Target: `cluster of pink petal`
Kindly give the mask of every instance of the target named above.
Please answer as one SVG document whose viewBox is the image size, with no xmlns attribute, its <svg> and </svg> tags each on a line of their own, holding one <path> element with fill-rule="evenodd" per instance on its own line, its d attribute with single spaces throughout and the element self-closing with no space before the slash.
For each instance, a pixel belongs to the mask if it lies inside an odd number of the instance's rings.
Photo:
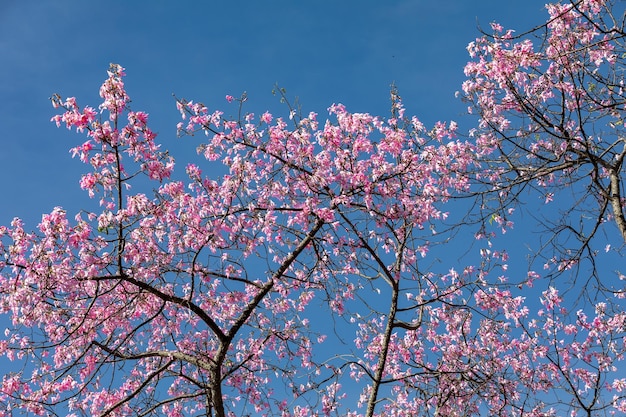
<svg viewBox="0 0 626 417">
<path fill-rule="evenodd" d="M 210 380 L 211 358 L 219 354 L 225 340 L 231 340 L 222 370 L 227 401 L 237 404 L 241 397 L 258 412 L 271 408 L 269 383 L 275 370 L 300 364 L 303 369 L 316 369 L 313 348 L 325 338 L 312 332 L 301 316 L 317 292 L 337 287 L 337 295 L 331 303 L 336 312 L 353 297 L 354 285 L 348 278 L 358 271 L 358 259 L 351 254 L 354 230 L 340 224 L 345 216 L 357 222 L 371 219 L 376 239 L 384 243 L 384 223 L 402 221 L 418 227 L 445 216 L 438 207 L 456 190 L 467 189 L 464 168 L 472 163 L 470 145 L 452 139 L 456 125 L 437 125 L 434 144 L 426 145 L 421 124 L 415 118 L 405 130 L 398 119 L 385 120 L 366 114 L 351 114 L 341 104 L 329 108 L 335 122 L 319 123 L 313 112 L 292 130 L 283 119 L 264 113 L 258 126 L 250 113 L 243 124 L 222 120 L 220 111 L 210 114 L 204 105 L 180 102 L 178 107 L 189 119 L 186 130 L 199 129 L 214 133 L 202 150 L 208 160 L 220 159 L 230 170 L 218 180 L 205 177 L 198 165 L 188 164 L 189 183 L 170 181 L 174 161 L 158 148 L 146 114 L 131 110 L 122 79 L 124 69 L 113 64 L 100 91 L 103 102 L 99 109 L 110 116 L 104 121 L 89 107 L 80 109 L 74 99 L 52 102 L 65 112 L 52 120 L 87 133 L 88 140 L 70 151 L 92 169 L 79 183 L 93 197 L 101 197 L 102 212 L 77 215 L 72 223 L 60 207 L 43 216 L 37 232 L 29 233 L 18 219 L 2 231 L 5 255 L 1 279 L 3 312 L 11 313 L 14 322 L 0 353 L 42 361 L 36 371 L 5 377 L 0 395 L 13 407 L 21 404 L 45 412 L 45 404 L 65 401 L 72 412 L 92 414 L 128 415 L 133 405 L 162 394 L 182 399 L 163 403 L 162 412 L 182 415 L 197 409 L 198 386 L 188 382 Z M 271 265 L 287 265 L 299 239 L 309 232 L 316 243 L 305 248 L 309 255 L 279 275 L 258 271 L 259 255 Z M 154 197 L 128 191 L 128 186 L 140 173 L 161 183 Z M 340 386 L 330 384 L 322 399 L 324 415 L 335 411 L 341 397 Z M 124 358 L 125 381 L 104 381 L 102 373 Z M 29 328 L 39 329 L 31 339 L 20 335 Z M 396 112 L 402 116 L 403 107 L 396 101 Z"/>
<path fill-rule="evenodd" d="M 304 225 L 312 213 L 331 223 L 337 219 L 333 208 L 340 205 L 349 206 L 355 202 L 363 203 L 369 212 L 390 219 L 407 218 L 420 226 L 432 219 L 440 219 L 444 214 L 437 207 L 438 203 L 446 200 L 450 192 L 467 189 L 468 181 L 464 174 L 467 167 L 472 164 L 471 146 L 467 143 L 445 139 L 454 135 L 454 126 L 439 125 L 437 136 L 442 144 L 423 146 L 425 139 L 418 134 L 390 125 L 371 115 L 350 113 L 341 105 L 333 105 L 328 110 L 336 119 L 336 125 L 328 121 L 320 129 L 316 113 L 300 120 L 296 130 L 290 130 L 284 121 L 265 112 L 261 122 L 274 120 L 274 124 L 262 130 L 252 123 L 252 117 L 248 117 L 249 123 L 242 125 L 220 120 L 221 112 L 210 113 L 206 107 L 191 103 L 178 102 L 179 107 L 189 120 L 185 132 L 203 130 L 213 138 L 201 149 L 206 159 L 213 160 L 224 154 L 223 162 L 230 167 L 232 179 L 254 174 L 254 178 L 240 180 L 256 186 L 257 204 L 266 207 L 277 206 L 276 195 L 297 195 L 299 200 L 288 203 L 291 208 L 302 210 L 291 219 L 291 223 Z M 293 175 L 286 176 L 281 184 L 271 180 L 280 165 L 284 165 L 286 160 L 293 169 Z M 224 131 L 215 132 L 218 127 Z"/>
<path fill-rule="evenodd" d="M 187 164 L 188 181 L 170 180 L 175 163 L 156 143 L 145 113 L 130 110 L 120 65 L 112 65 L 100 92 L 108 119 L 103 121 L 89 106 L 81 110 L 74 99 L 52 101 L 66 111 L 52 120 L 87 134 L 88 140 L 71 151 L 92 169 L 79 182 L 91 197 L 101 196 L 102 211 L 77 215 L 72 222 L 60 207 L 43 216 L 37 231 L 28 233 L 19 218 L 1 230 L 0 312 L 11 314 L 12 324 L 0 346 L 0 353 L 12 359 L 27 359 L 38 365 L 3 378 L 0 390 L 0 416 L 20 407 L 34 414 L 44 414 L 60 402 L 77 415 L 136 415 L 139 408 L 173 416 L 206 413 L 207 391 L 219 389 L 225 404 L 233 416 L 243 408 L 258 414 L 290 416 L 334 416 L 347 408 L 346 386 L 357 384 L 361 394 L 353 409 L 365 408 L 383 356 L 382 374 L 388 399 L 378 403 L 376 415 L 478 415 L 486 407 L 503 416 L 549 416 L 549 406 L 522 396 L 550 391 L 564 375 L 581 391 L 599 387 L 592 369 L 611 370 L 623 357 L 623 314 L 610 315 L 600 304 L 591 320 L 581 310 L 572 324 L 557 289 L 549 288 L 541 297 L 544 309 L 532 318 L 524 298 L 486 280 L 491 272 L 507 269 L 508 253 L 483 247 L 481 269 L 469 266 L 461 273 L 419 273 L 418 261 L 428 253 L 428 234 L 422 230 L 447 217 L 443 207 L 451 196 L 468 191 L 477 155 L 493 151 L 493 138 L 479 137 L 478 146 L 456 139 L 456 123 L 437 123 L 428 134 L 417 118 L 406 119 L 400 98 L 394 94 L 391 119 L 350 112 L 340 103 L 329 107 L 330 119 L 322 123 L 315 112 L 288 122 L 265 111 L 257 122 L 252 113 L 235 122 L 197 102 L 177 101 L 184 120 L 178 127 L 182 133 L 204 132 L 209 139 L 198 148 L 205 159 L 223 163 L 226 173 L 217 179 L 205 175 L 198 164 Z M 549 89 L 518 70 L 542 64 L 530 43 L 509 44 L 510 32 L 496 45 L 480 41 L 469 48 L 480 60 L 466 70 L 474 79 L 465 86 L 467 94 L 485 91 L 480 100 L 492 100 L 488 123 L 507 128 L 503 110 L 510 110 L 506 80 L 512 77 L 530 93 L 547 95 Z M 406 299 L 392 302 L 404 315 L 351 316 L 357 332 L 352 352 L 357 358 L 337 367 L 320 358 L 318 348 L 326 336 L 315 331 L 316 304 L 327 302 L 331 313 L 345 319 L 367 286 L 381 276 Z M 159 183 L 152 196 L 127 190 L 139 173 Z M 561 147 L 549 141 L 537 145 L 536 153 L 553 152 Z M 602 387 L 622 393 L 625 384 L 617 377 Z M 294 397 L 274 391 L 277 381 L 287 385 Z M 512 225 L 503 215 L 493 218 L 504 230 Z M 318 407 L 306 405 L 308 395 L 316 396 Z M 528 400 L 532 405 L 522 412 L 518 406 Z M 617 396 L 614 407 L 623 407 L 623 397 Z M 395 327 L 387 339 L 385 329 L 390 324 Z M 124 372 L 123 380 L 114 376 L 117 369 Z M 419 288 L 415 296 L 403 288 Z"/>
<path fill-rule="evenodd" d="M 124 72 L 122 67 L 112 63 L 108 72 L 109 76 L 100 89 L 100 96 L 104 99 L 99 110 L 108 112 L 109 116 L 108 120 L 101 121 L 92 107 L 80 109 L 73 97 L 62 102 L 58 99 L 53 99 L 53 104 L 66 110 L 63 114 L 55 116 L 51 119 L 59 125 L 65 121 L 67 128 L 75 128 L 80 132 L 86 130 L 90 139 L 80 146 L 71 149 L 72 156 L 78 156 L 82 162 L 90 164 L 93 168 L 93 172 L 84 174 L 79 185 L 93 197 L 99 189 L 103 191 L 100 203 L 109 208 L 115 207 L 115 199 L 120 188 L 127 186 L 128 179 L 141 172 L 154 180 L 163 181 L 170 177 L 174 164 L 173 159 L 165 153 L 159 151 L 159 146 L 155 142 L 156 134 L 147 126 L 148 114 L 141 112 L 127 111 L 130 99 L 125 91 L 122 79 Z M 127 112 L 127 125 L 122 125 L 121 116 Z M 128 161 L 123 160 L 120 148 L 129 159 Z"/>
<path fill-rule="evenodd" d="M 595 112 L 612 120 L 621 118 L 612 108 L 616 100 L 620 100 L 622 88 L 610 89 L 595 88 L 580 81 L 583 73 L 601 73 L 614 65 L 617 58 L 615 47 L 620 38 L 600 31 L 593 19 L 603 22 L 605 1 L 585 0 L 576 3 L 550 4 L 546 6 L 550 17 L 546 26 L 546 37 L 535 44 L 532 39 L 514 37 L 514 31 L 503 29 L 499 24 L 493 24 L 494 37 L 483 36 L 470 43 L 467 49 L 472 60 L 465 67 L 466 80 L 463 85 L 464 96 L 475 105 L 467 111 L 479 111 L 480 129 L 474 133 L 480 154 L 491 155 L 498 150 L 509 152 L 503 137 L 517 138 L 519 145 L 527 149 L 528 168 L 547 160 L 574 160 L 567 152 L 595 146 L 603 139 L 580 133 L 585 119 L 576 117 L 577 110 Z M 551 116 L 554 103 L 564 107 L 563 122 Z M 554 171 L 553 175 L 568 175 L 572 165 L 566 163 L 563 168 Z M 496 184 L 507 180 L 496 176 L 490 180 Z M 552 134 L 540 135 L 543 129 L 552 129 Z M 539 185 L 546 187 L 539 177 Z M 528 112 L 532 117 L 524 117 Z"/>
<path fill-rule="evenodd" d="M 481 410 L 497 410 L 499 416 L 547 416 L 557 412 L 551 403 L 553 397 L 572 389 L 577 391 L 558 409 L 569 410 L 574 415 L 595 401 L 600 401 L 598 406 L 622 411 L 624 404 L 624 384 L 620 371 L 626 350 L 623 332 L 626 317 L 624 313 L 608 315 L 602 302 L 596 305 L 596 314 L 590 319 L 581 311 L 573 315 L 559 305 L 561 298 L 554 288 L 544 291 L 544 302 L 550 312 L 540 312 L 533 318 L 523 299 L 496 287 L 476 292 L 476 309 L 455 309 L 450 306 L 462 301 L 457 297 L 448 297 L 442 307 L 429 308 L 422 318 L 425 323 L 418 329 L 395 335 L 391 343 L 386 375 L 387 381 L 400 380 L 404 383 L 392 385 L 388 399 L 379 415 L 403 416 L 422 413 L 427 410 L 434 415 L 482 415 Z M 367 351 L 372 362 L 377 357 L 383 328 L 381 322 L 370 321 L 361 325 L 356 344 Z M 365 377 L 365 365 L 353 366 L 352 376 L 357 379 Z M 594 398 L 594 393 L 605 391 L 605 399 Z M 442 403 L 440 397 L 432 393 L 445 392 L 446 401 Z M 367 387 L 360 401 L 365 402 L 368 396 Z M 564 379 L 568 382 L 564 388 L 561 384 Z"/>
</svg>

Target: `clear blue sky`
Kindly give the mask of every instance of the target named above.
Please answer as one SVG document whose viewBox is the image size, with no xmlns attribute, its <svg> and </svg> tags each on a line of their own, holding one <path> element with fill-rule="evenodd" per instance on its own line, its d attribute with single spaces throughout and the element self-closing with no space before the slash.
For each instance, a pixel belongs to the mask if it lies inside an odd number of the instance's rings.
<svg viewBox="0 0 626 417">
<path fill-rule="evenodd" d="M 133 101 L 133 109 L 149 111 L 153 128 L 159 132 L 159 140 L 177 156 L 195 150 L 195 143 L 176 138 L 175 126 L 179 118 L 172 95 L 204 102 L 210 107 L 225 107 L 224 94 L 249 93 L 249 110 L 258 113 L 266 109 L 283 110 L 271 91 L 275 83 L 285 87 L 290 97 L 298 96 L 304 110 L 325 115 L 328 105 L 342 101 L 350 110 L 387 115 L 389 85 L 395 81 L 409 111 L 428 124 L 438 120 L 459 119 L 464 107 L 454 96 L 463 79 L 463 67 L 468 58 L 464 47 L 478 35 L 477 26 L 487 27 L 493 19 L 521 31 L 545 20 L 544 0 L 520 0 L 290 1 L 130 1 L 42 1 L 2 0 L 0 4 L 0 105 L 0 177 L 4 179 L 0 209 L 0 224 L 5 224 L 18 214 L 34 227 L 41 214 L 59 205 L 73 212 L 87 197 L 76 185 L 84 166 L 69 156 L 68 149 L 84 138 L 57 127 L 48 121 L 55 112 L 48 99 L 54 93 L 77 97 L 80 105 L 99 105 L 98 90 L 110 62 L 121 63 L 127 70 L 126 84 Z"/>
<path fill-rule="evenodd" d="M 176 137 L 176 123 L 180 120 L 172 94 L 205 103 L 209 108 L 226 108 L 224 96 L 248 92 L 248 110 L 259 114 L 268 109 L 273 112 L 285 111 L 271 91 L 276 83 L 285 88 L 289 98 L 298 97 L 304 111 L 317 111 L 322 121 L 330 104 L 342 102 L 352 111 L 388 115 L 390 83 L 396 83 L 409 115 L 417 115 L 428 127 L 438 120 L 458 120 L 463 127 L 465 105 L 453 96 L 464 79 L 463 68 L 468 59 L 465 46 L 479 35 L 478 24 L 486 29 L 493 20 L 521 32 L 546 21 L 545 0 L 473 0 L 233 1 L 152 0 L 148 1 L 0 0 L 0 176 L 4 181 L 0 196 L 0 224 L 7 224 L 16 215 L 26 220 L 28 228 L 35 228 L 41 214 L 61 205 L 72 214 L 90 202 L 78 185 L 79 174 L 86 169 L 78 160 L 71 160 L 68 149 L 84 140 L 82 136 L 57 127 L 49 121 L 55 113 L 48 98 L 56 92 L 63 97 L 76 96 L 80 106 L 99 104 L 98 90 L 111 61 L 126 67 L 126 83 L 134 110 L 148 111 L 152 128 L 159 133 L 158 141 L 177 157 L 179 169 L 185 165 L 184 155 L 193 155 L 198 141 Z"/>
</svg>

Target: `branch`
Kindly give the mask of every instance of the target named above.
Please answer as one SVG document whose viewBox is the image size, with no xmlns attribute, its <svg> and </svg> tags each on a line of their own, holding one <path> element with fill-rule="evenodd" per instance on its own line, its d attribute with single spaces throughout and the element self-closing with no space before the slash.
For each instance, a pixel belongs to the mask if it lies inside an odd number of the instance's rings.
<svg viewBox="0 0 626 417">
<path fill-rule="evenodd" d="M 323 219 L 318 218 L 315 224 L 294 250 L 289 254 L 267 283 L 262 288 L 260 292 L 254 297 L 252 301 L 242 312 L 239 318 L 238 318 L 225 337 L 230 341 L 236 335 L 239 330 L 248 319 L 257 306 L 272 288 L 275 281 L 281 278 L 297 258 L 311 242 L 317 233 L 325 223 Z"/>
<path fill-rule="evenodd" d="M 221 342 L 227 341 L 227 337 L 214 320 L 202 309 L 197 305 L 189 300 L 173 295 L 164 293 L 147 283 L 138 280 L 123 273 L 122 274 L 102 277 L 93 277 L 87 278 L 84 280 L 95 281 L 105 281 L 117 279 L 130 283 L 156 296 L 164 301 L 173 303 L 189 309 L 198 316 L 201 320 L 205 322 Z"/>
<path fill-rule="evenodd" d="M 126 354 L 119 351 L 117 349 L 113 349 L 97 341 L 93 341 L 92 344 L 103 350 L 116 358 L 126 360 L 136 360 L 153 357 L 172 358 L 186 362 L 205 370 L 210 370 L 211 363 L 199 359 L 193 356 L 177 351 L 158 350 L 154 351 L 150 351 L 134 354 Z"/>
<path fill-rule="evenodd" d="M 170 361 L 147 376 L 145 380 L 131 393 L 126 396 L 126 398 L 122 399 L 112 406 L 101 415 L 101 417 L 110 415 L 113 411 L 129 401 L 141 392 L 144 387 L 147 386 L 150 381 L 168 368 L 176 360 L 172 359 Z"/>
</svg>

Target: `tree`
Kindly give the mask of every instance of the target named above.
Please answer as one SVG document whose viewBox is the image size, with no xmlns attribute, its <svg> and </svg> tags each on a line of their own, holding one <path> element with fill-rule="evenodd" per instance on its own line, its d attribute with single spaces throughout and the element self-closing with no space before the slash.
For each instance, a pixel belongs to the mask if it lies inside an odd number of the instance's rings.
<svg viewBox="0 0 626 417">
<path fill-rule="evenodd" d="M 100 91 L 108 120 L 100 120 L 94 108 L 79 108 L 74 99 L 53 98 L 53 105 L 65 111 L 52 120 L 87 133 L 89 140 L 71 151 L 93 169 L 79 183 L 92 197 L 99 196 L 102 212 L 79 213 L 72 223 L 60 207 L 42 218 L 38 233 L 27 233 L 18 219 L 1 233 L 5 236 L 2 310 L 12 312 L 14 328 L 1 348 L 4 354 L 37 362 L 37 367 L 4 377 L 2 392 L 7 412 L 17 406 L 34 413 L 57 413 L 59 409 L 75 414 L 106 415 L 200 414 L 222 416 L 248 411 L 305 416 L 315 407 L 327 416 L 338 409 L 340 375 L 346 370 L 369 383 L 364 392 L 368 415 L 373 415 L 384 378 L 413 379 L 419 377 L 404 369 L 392 370 L 388 365 L 393 350 L 402 349 L 397 330 L 423 332 L 421 322 L 429 304 L 455 299 L 465 284 L 455 275 L 422 279 L 416 258 L 428 248 L 419 236 L 425 225 L 443 216 L 437 206 L 452 190 L 465 188 L 463 166 L 472 162 L 468 146 L 457 142 L 426 146 L 419 120 L 404 121 L 400 98 L 393 92 L 393 117 L 387 121 L 365 114 L 350 114 L 339 104 L 330 108 L 337 121 L 320 127 L 313 112 L 306 118 L 294 117 L 294 128 L 266 112 L 255 125 L 251 113 L 239 121 L 223 120 L 219 111 L 211 113 L 202 104 L 178 100 L 178 106 L 187 123 L 178 127 L 189 134 L 199 129 L 214 136 L 199 149 L 208 161 L 220 160 L 229 170 L 217 181 L 204 176 L 197 165 L 187 165 L 188 183 L 172 180 L 173 160 L 156 145 L 145 113 L 129 110 L 121 66 L 113 64 Z M 320 361 L 313 349 L 325 336 L 315 334 L 310 317 L 322 314 L 320 307 L 309 307 L 314 298 L 324 302 L 339 318 L 345 315 L 347 301 L 368 289 L 386 294 L 388 311 L 358 321 L 361 356 L 348 350 L 349 360 L 333 355 Z M 152 197 L 130 191 L 130 183 L 145 184 L 144 177 L 159 184 Z M 272 394 L 271 378 L 285 380 L 289 393 Z M 440 124 L 434 134 L 439 142 L 454 133 Z M 409 298 L 407 281 L 420 293 Z"/>
<path fill-rule="evenodd" d="M 624 165 L 626 150 L 623 122 L 624 104 L 625 13 L 621 2 L 578 0 L 546 5 L 550 17 L 545 23 L 519 35 L 493 22 L 491 34 L 485 34 L 468 45 L 468 50 L 472 59 L 464 69 L 468 79 L 463 85 L 463 97 L 469 104 L 469 112 L 477 115 L 479 125 L 471 132 L 482 171 L 475 179 L 474 196 L 478 197 L 477 209 L 466 218 L 484 224 L 491 218 L 506 227 L 512 212 L 523 212 L 541 225 L 541 240 L 532 247 L 531 268 L 544 268 L 543 276 L 567 295 L 567 303 L 558 297 L 561 307 L 539 321 L 547 333 L 534 340 L 536 344 L 543 345 L 552 377 L 544 385 L 563 391 L 555 396 L 584 415 L 609 415 L 602 391 L 622 392 L 621 382 L 607 378 L 624 351 L 624 275 L 620 265 L 626 240 Z M 546 203 L 543 209 L 532 201 L 538 197 Z M 593 324 L 586 317 L 592 313 L 596 315 Z M 615 393 L 613 405 L 621 397 Z M 521 326 L 531 335 L 527 324 Z"/>
<path fill-rule="evenodd" d="M 553 256 L 547 258 L 549 263 L 571 266 L 579 263 L 584 256 L 592 258 L 597 247 L 592 243 L 596 237 L 616 227 L 622 241 L 626 242 L 626 223 L 624 211 L 624 172 L 623 163 L 626 152 L 623 127 L 625 34 L 623 13 L 618 2 L 580 0 L 562 4 L 548 4 L 549 21 L 519 36 L 497 24 L 492 24 L 493 34 L 484 36 L 467 46 L 472 59 L 465 69 L 468 79 L 463 86 L 464 97 L 471 104 L 470 111 L 479 114 L 479 127 L 473 131 L 481 161 L 490 167 L 491 176 L 485 180 L 494 187 L 482 203 L 482 207 L 502 213 L 502 209 L 519 206 L 519 194 L 531 188 L 540 194 L 547 204 L 557 199 L 567 203 L 557 210 L 542 210 L 542 222 L 551 232 L 546 234 L 546 243 L 554 249 Z"/>
<path fill-rule="evenodd" d="M 36 232 L 29 232 L 18 218 L 1 230 L 0 309 L 13 320 L 0 345 L 0 353 L 25 365 L 20 371 L 5 375 L 0 386 L 0 414 L 97 415 L 314 416 L 467 416 L 487 414 L 500 416 L 599 415 L 626 410 L 625 381 L 619 367 L 626 349 L 623 336 L 626 317 L 618 300 L 597 291 L 589 306 L 574 312 L 558 283 L 533 271 L 507 278 L 508 251 L 501 249 L 489 218 L 507 227 L 515 204 L 525 195 L 515 188 L 571 166 L 562 164 L 522 167 L 520 154 L 505 151 L 514 139 L 500 135 L 497 110 L 522 111 L 499 104 L 503 85 L 472 68 L 496 66 L 481 58 L 468 65 L 467 97 L 477 102 L 482 124 L 475 140 L 459 141 L 456 123 L 438 123 L 428 131 L 416 117 L 408 118 L 397 91 L 392 87 L 390 118 L 349 112 L 342 104 L 329 107 L 330 119 L 321 124 L 314 112 L 304 116 L 290 106 L 288 118 L 245 113 L 246 98 L 226 98 L 241 116 L 232 120 L 200 103 L 178 99 L 181 135 L 207 135 L 197 149 L 204 161 L 186 165 L 185 176 L 174 170 L 174 160 L 157 145 L 146 114 L 130 109 L 121 66 L 112 64 L 100 92 L 103 101 L 99 108 L 79 107 L 75 99 L 53 96 L 53 105 L 63 111 L 52 120 L 87 134 L 88 140 L 71 152 L 91 168 L 79 185 L 100 202 L 100 208 L 71 217 L 60 207 L 43 216 Z M 462 235 L 446 223 L 471 209 L 461 197 L 478 196 L 481 222 L 477 243 L 481 256 L 462 264 L 449 260 L 438 265 L 434 254 Z M 499 39 L 484 36 L 469 48 L 487 54 L 503 48 Z M 598 2 L 580 2 L 571 7 L 590 13 Z M 554 184 L 555 189 L 577 189 L 575 181 Z M 579 27 L 594 21 L 573 19 Z M 606 48 L 603 43 L 591 43 L 587 48 Z"/>
</svg>

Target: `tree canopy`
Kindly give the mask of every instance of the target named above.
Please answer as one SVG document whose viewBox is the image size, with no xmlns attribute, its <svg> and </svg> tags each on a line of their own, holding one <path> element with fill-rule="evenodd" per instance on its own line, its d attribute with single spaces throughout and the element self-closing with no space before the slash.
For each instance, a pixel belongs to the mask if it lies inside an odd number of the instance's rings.
<svg viewBox="0 0 626 417">
<path fill-rule="evenodd" d="M 439 122 L 430 128 L 406 113 L 399 92 L 392 86 L 390 115 L 355 114 L 341 104 L 330 105 L 328 118 L 290 106 L 284 90 L 276 90 L 286 103 L 285 116 L 248 111 L 248 98 L 227 96 L 225 104 L 237 118 L 194 100 L 175 99 L 182 118 L 177 131 L 198 145 L 199 160 L 175 169 L 174 159 L 157 142 L 146 113 L 131 108 L 122 66 L 112 63 L 100 91 L 99 107 L 80 106 L 76 98 L 51 97 L 58 112 L 53 121 L 88 137 L 70 152 L 88 167 L 79 184 L 100 206 L 71 215 L 60 207 L 44 215 L 36 230 L 30 232 L 19 218 L 0 228 L 0 311 L 11 316 L 12 324 L 0 342 L 0 353 L 24 366 L 3 376 L 0 386 L 0 415 L 197 416 L 501 416 L 612 415 L 626 412 L 624 275 L 617 264 L 611 274 L 600 263 L 622 258 L 626 233 L 623 160 L 626 154 L 623 126 L 624 14 L 618 1 L 580 0 L 548 6 L 548 22 L 519 35 L 496 24 L 468 46 L 470 58 L 460 96 L 468 102 L 467 134 L 454 122 Z M 508 268 L 523 257 L 506 237 L 514 226 L 531 227 L 538 224 L 541 238 L 528 244 L 533 252 L 524 271 Z M 444 257 L 453 241 L 463 241 L 480 249 L 465 256 Z"/>
</svg>

